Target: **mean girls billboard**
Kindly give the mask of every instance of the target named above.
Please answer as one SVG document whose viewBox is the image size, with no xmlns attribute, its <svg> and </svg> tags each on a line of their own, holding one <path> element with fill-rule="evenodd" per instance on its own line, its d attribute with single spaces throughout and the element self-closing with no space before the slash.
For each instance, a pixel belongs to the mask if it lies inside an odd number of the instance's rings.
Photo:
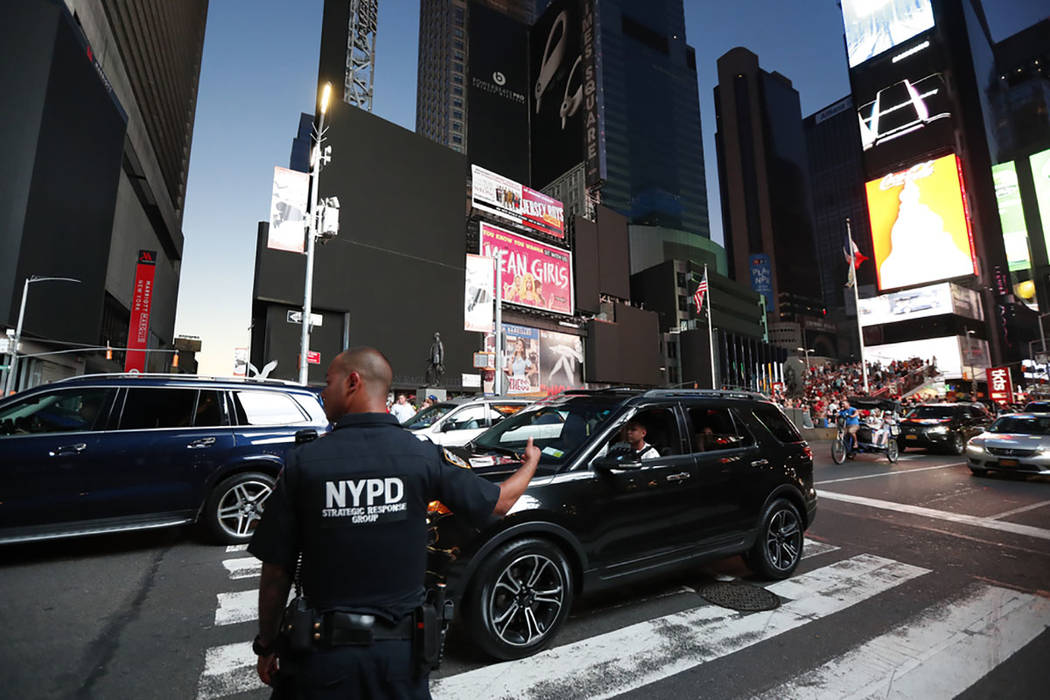
<svg viewBox="0 0 1050 700">
<path fill-rule="evenodd" d="M 572 275 L 572 256 L 569 251 L 551 246 L 482 222 L 479 235 L 481 255 L 495 258 L 497 251 L 502 255 L 501 278 L 502 285 L 501 298 L 503 302 L 540 310 L 569 315 L 574 314 Z"/>
</svg>

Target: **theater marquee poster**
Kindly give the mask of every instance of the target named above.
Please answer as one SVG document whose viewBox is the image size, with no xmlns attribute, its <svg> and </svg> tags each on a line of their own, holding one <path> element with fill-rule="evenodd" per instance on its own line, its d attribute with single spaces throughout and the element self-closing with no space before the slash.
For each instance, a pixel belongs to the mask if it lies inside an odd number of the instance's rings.
<svg viewBox="0 0 1050 700">
<path fill-rule="evenodd" d="M 569 251 L 544 244 L 483 222 L 479 224 L 481 255 L 494 258 L 499 251 L 502 255 L 501 270 L 501 298 L 503 302 L 539 310 L 568 315 L 573 315 L 572 255 Z"/>
</svg>

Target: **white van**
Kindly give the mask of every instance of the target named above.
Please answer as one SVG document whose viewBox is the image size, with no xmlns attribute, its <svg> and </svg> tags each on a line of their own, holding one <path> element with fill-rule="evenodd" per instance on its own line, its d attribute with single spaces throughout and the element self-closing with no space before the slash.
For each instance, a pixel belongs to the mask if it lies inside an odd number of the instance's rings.
<svg viewBox="0 0 1050 700">
<path fill-rule="evenodd" d="M 505 418 L 516 413 L 533 402 L 528 399 L 489 397 L 455 399 L 439 402 L 421 411 L 403 424 L 405 428 L 411 431 L 421 440 L 428 440 L 443 446 L 462 446 Z"/>
</svg>

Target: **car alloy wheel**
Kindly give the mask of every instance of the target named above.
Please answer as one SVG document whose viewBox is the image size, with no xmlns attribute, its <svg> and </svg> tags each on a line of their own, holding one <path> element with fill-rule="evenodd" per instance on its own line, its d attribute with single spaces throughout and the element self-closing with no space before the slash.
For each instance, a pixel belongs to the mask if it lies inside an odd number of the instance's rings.
<svg viewBox="0 0 1050 700">
<path fill-rule="evenodd" d="M 956 433 L 953 437 L 951 444 L 951 450 L 953 454 L 960 455 L 964 453 L 965 449 L 965 441 L 960 434 Z"/>
<path fill-rule="evenodd" d="M 803 527 L 802 520 L 796 507 L 786 500 L 778 499 L 769 505 L 762 520 L 762 526 L 755 543 L 748 556 L 748 563 L 755 572 L 766 578 L 778 580 L 789 577 L 793 572 L 801 560 L 803 547 Z"/>
<path fill-rule="evenodd" d="M 502 660 L 521 658 L 536 653 L 552 640 L 569 614 L 574 590 L 572 569 L 561 549 L 551 542 L 536 537 L 510 541 L 485 558 L 465 596 L 462 610 L 471 638 L 487 654 Z"/>
<path fill-rule="evenodd" d="M 274 484 L 273 478 L 265 474 L 252 472 L 235 475 L 223 481 L 214 489 L 206 507 L 209 526 L 216 538 L 225 543 L 239 543 L 248 541 L 262 516 L 266 500 L 272 492 Z"/>
</svg>

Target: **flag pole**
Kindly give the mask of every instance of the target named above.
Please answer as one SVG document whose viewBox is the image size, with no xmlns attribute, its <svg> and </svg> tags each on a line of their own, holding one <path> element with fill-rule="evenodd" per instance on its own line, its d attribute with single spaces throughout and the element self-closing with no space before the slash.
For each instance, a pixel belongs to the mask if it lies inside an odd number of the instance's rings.
<svg viewBox="0 0 1050 700">
<path fill-rule="evenodd" d="M 856 272 L 851 225 L 851 220 L 847 216 L 846 223 L 849 246 L 849 261 L 850 269 L 848 274 L 852 281 L 855 304 L 855 311 L 857 322 L 859 345 L 859 353 L 862 372 L 863 386 L 865 396 L 870 393 L 869 389 L 868 376 L 864 354 L 864 340 L 859 307 L 859 298 L 858 283 Z"/>
<path fill-rule="evenodd" d="M 707 264 L 705 262 L 704 267 L 704 278 L 707 283 L 707 317 L 709 336 L 709 351 L 711 371 L 712 389 L 717 389 L 715 372 L 714 349 L 712 324 L 711 285 L 708 276 Z"/>
</svg>

